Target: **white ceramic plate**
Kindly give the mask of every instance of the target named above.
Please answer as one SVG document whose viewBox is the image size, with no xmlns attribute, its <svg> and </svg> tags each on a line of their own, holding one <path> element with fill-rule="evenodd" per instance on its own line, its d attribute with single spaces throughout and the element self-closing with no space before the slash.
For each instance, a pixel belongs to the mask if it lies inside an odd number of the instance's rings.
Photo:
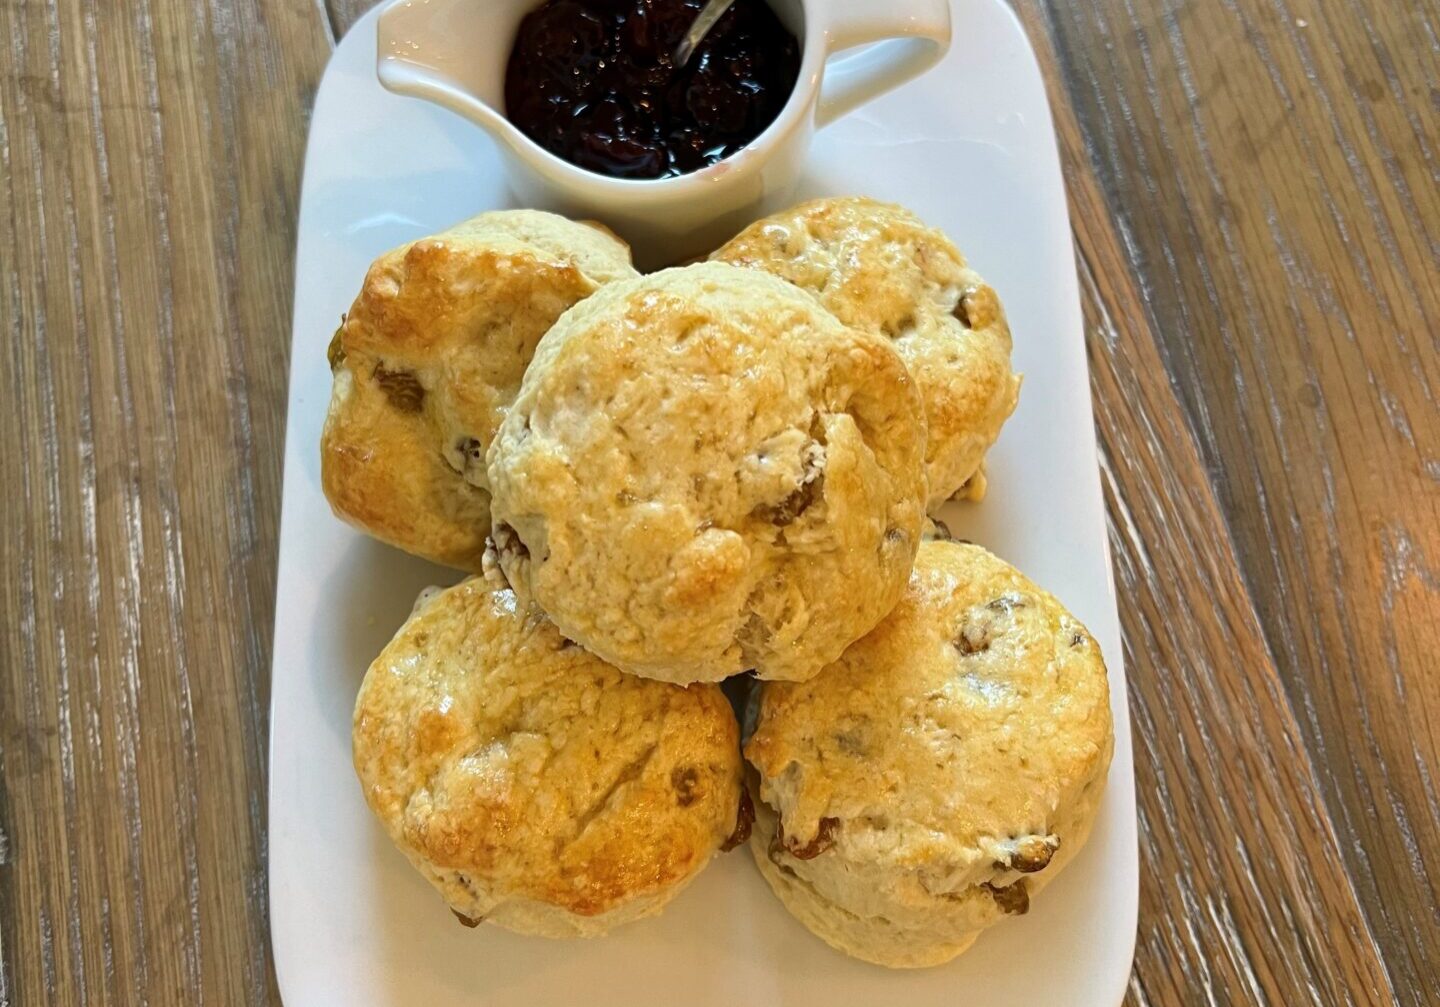
<svg viewBox="0 0 1440 1007">
<path fill-rule="evenodd" d="M 460 578 L 369 540 L 333 519 L 320 488 L 318 444 L 331 383 L 325 349 L 372 259 L 385 250 L 509 201 L 495 152 L 484 134 L 442 110 L 388 94 L 376 83 L 374 14 L 358 23 L 334 53 L 317 95 L 306 163 L 300 221 L 272 685 L 269 865 L 273 949 L 280 988 L 289 1005 L 606 1005 L 875 1004 L 1112 1005 L 1121 1000 L 1130 969 L 1137 910 L 1137 847 L 1130 732 L 1071 240 L 1058 157 L 1042 80 L 1021 28 L 1002 0 L 955 0 L 956 45 L 939 69 L 818 134 L 803 195 L 857 193 L 903 202 L 953 236 L 1004 299 L 1014 331 L 1016 363 L 1026 376 L 1019 407 L 990 456 L 990 493 L 983 505 L 952 505 L 945 517 L 956 534 L 984 544 L 1054 592 L 1092 629 L 1109 660 L 1117 745 L 1101 816 L 1089 844 L 1025 917 L 1002 922 L 951 965 L 918 972 L 893 972 L 846 959 L 810 935 L 771 895 L 743 849 L 719 858 L 664 914 L 597 941 L 554 942 L 459 926 L 433 891 L 391 846 L 363 802 L 349 759 L 351 709 L 364 670 L 404 619 L 419 588 Z"/>
</svg>

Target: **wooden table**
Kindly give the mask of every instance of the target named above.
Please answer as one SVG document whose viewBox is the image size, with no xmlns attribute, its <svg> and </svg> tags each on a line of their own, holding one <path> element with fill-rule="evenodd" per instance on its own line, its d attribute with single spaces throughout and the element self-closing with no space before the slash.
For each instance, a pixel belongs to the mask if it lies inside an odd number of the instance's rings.
<svg viewBox="0 0 1440 1007">
<path fill-rule="evenodd" d="M 1132 1002 L 1435 1003 L 1440 982 L 1440 102 L 1440 9 L 1434 0 L 1017 0 L 1049 78 L 1070 192 L 1135 730 L 1143 887 Z M 7 0 L 0 12 L 0 353 L 4 648 L 0 708 L 0 1003 L 254 1003 L 277 998 L 266 940 L 266 721 L 296 205 L 309 107 L 329 50 L 366 0 Z"/>
</svg>

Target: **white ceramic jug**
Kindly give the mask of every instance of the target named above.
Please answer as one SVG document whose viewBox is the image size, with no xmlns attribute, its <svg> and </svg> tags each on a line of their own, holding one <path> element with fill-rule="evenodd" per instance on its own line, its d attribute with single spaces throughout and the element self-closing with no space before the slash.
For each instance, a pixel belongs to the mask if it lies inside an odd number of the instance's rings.
<svg viewBox="0 0 1440 1007">
<path fill-rule="evenodd" d="M 756 217 L 763 200 L 787 197 L 798 180 L 813 131 L 932 67 L 946 53 L 951 35 L 949 0 L 773 0 L 777 15 L 801 42 L 801 64 L 795 89 L 777 119 L 746 148 L 712 166 L 684 176 L 653 180 L 612 178 L 578 167 L 543 149 L 508 121 L 504 113 L 504 80 L 509 55 L 520 22 L 541 0 L 393 0 L 379 16 L 378 78 L 388 90 L 438 103 L 491 133 L 502 153 L 512 189 L 522 204 L 604 222 L 630 241 L 642 268 L 675 261 L 713 249 Z M 846 50 L 869 45 L 865 50 L 841 57 Z"/>
</svg>

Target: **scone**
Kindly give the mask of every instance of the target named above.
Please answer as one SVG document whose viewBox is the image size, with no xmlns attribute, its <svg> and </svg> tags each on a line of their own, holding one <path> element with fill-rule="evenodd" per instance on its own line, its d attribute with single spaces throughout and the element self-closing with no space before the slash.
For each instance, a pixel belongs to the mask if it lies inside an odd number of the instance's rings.
<svg viewBox="0 0 1440 1007">
<path fill-rule="evenodd" d="M 879 622 L 901 596 L 919 539 L 924 500 L 924 429 L 914 385 L 889 341 L 843 325 L 803 291 L 761 272 L 705 262 L 610 285 L 566 313 L 544 338 L 489 456 L 494 532 L 501 567 L 518 594 L 539 604 L 566 635 L 627 672 L 677 683 L 715 681 L 752 669 L 763 679 L 804 680 Z"/>
<path fill-rule="evenodd" d="M 359 693 L 353 721 L 353 757 L 367 801 L 400 849 L 467 925 L 486 919 L 516 932 L 557 937 L 599 935 L 622 923 L 655 914 L 693 878 L 735 831 L 742 793 L 737 728 L 732 709 L 717 686 L 680 687 L 629 677 L 564 639 L 540 613 L 518 606 L 513 593 L 476 578 L 421 599 L 414 614 L 371 666 Z"/>
<path fill-rule="evenodd" d="M 766 683 L 746 753 L 760 780 L 751 852 L 768 882 L 793 915 L 833 947 L 861 959 L 894 968 L 942 964 L 968 948 L 981 930 L 1007 915 L 1025 913 L 1031 899 L 1084 844 L 1096 815 L 1113 746 L 1106 671 L 1096 640 L 1050 595 L 979 546 L 929 540 L 922 545 L 906 596 L 886 620 L 808 684 Z"/>
<path fill-rule="evenodd" d="M 907 209 L 865 198 L 818 199 L 756 222 L 712 255 L 715 259 L 771 272 L 809 291 L 844 322 L 890 338 L 910 369 L 924 404 L 928 428 L 926 463 L 931 510 L 958 494 L 976 500 L 985 493 L 983 458 L 1016 406 L 1021 380 L 1011 369 L 1011 336 L 999 299 L 941 231 L 928 227 Z"/>
<path fill-rule="evenodd" d="M 482 214 L 452 229 L 389 252 L 372 264 L 360 293 L 332 341 L 329 355 L 335 383 L 321 444 L 323 488 L 336 514 L 359 528 L 408 552 L 463 569 L 479 570 L 489 526 L 485 453 L 542 335 L 563 311 L 609 281 L 635 276 L 627 246 L 603 229 L 537 211 L 499 211 Z"/>
</svg>

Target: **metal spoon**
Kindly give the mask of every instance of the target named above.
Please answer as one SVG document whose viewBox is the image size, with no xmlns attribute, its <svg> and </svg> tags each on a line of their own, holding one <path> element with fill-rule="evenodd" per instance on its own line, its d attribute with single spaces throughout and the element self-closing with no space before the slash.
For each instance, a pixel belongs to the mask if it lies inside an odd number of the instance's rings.
<svg viewBox="0 0 1440 1007">
<path fill-rule="evenodd" d="M 735 0 L 709 0 L 692 26 L 675 50 L 673 61 L 676 69 L 682 68 L 707 34 L 732 5 Z"/>
</svg>

